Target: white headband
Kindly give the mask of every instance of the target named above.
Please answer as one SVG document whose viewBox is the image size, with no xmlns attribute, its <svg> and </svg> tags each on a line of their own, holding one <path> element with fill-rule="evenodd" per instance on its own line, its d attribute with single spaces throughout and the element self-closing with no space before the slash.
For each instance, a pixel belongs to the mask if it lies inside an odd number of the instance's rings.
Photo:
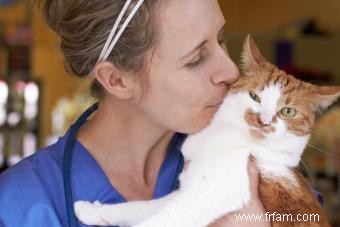
<svg viewBox="0 0 340 227">
<path fill-rule="evenodd" d="M 145 0 L 139 0 L 132 10 L 131 12 L 121 27 L 116 35 L 115 34 L 121 21 L 131 2 L 131 0 L 127 0 L 116 21 L 105 44 L 105 45 L 102 50 L 97 62 L 99 62 L 106 61 L 108 57 L 124 31 L 133 17 L 136 13 L 144 1 Z"/>
</svg>

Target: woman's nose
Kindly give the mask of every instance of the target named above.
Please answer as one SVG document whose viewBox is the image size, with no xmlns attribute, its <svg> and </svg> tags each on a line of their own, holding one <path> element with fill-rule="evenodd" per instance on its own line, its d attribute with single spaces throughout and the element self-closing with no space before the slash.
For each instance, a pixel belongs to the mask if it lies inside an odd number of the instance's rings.
<svg viewBox="0 0 340 227">
<path fill-rule="evenodd" d="M 222 83 L 231 84 L 235 82 L 238 78 L 240 74 L 238 67 L 236 65 L 229 56 L 229 55 L 225 50 L 221 50 L 224 51 L 217 56 L 216 55 L 216 59 L 215 66 L 219 68 L 218 69 L 211 79 L 213 83 L 217 85 L 218 84 Z"/>
</svg>

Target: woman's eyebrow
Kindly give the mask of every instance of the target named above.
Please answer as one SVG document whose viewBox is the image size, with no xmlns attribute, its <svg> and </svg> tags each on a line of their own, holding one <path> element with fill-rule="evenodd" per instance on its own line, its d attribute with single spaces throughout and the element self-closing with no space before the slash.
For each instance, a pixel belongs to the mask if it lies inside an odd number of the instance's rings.
<svg viewBox="0 0 340 227">
<path fill-rule="evenodd" d="M 205 45 L 206 42 L 207 44 L 207 40 L 205 40 L 198 45 L 192 50 L 187 54 L 181 58 L 182 60 L 189 56 L 193 53 L 198 50 L 203 46 Z"/>
<path fill-rule="evenodd" d="M 207 43 L 207 40 L 205 40 L 203 41 L 192 50 L 187 54 L 180 59 L 182 60 L 189 56 L 193 53 L 198 50 L 204 45 Z M 222 35 L 220 34 L 224 33 L 225 29 L 225 25 L 226 27 L 225 22 L 218 33 L 218 35 Z"/>
</svg>

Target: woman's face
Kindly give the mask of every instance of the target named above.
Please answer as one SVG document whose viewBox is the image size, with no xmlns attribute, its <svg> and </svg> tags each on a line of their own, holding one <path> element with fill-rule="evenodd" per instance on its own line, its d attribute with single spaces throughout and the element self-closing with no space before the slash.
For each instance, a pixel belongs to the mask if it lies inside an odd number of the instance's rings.
<svg viewBox="0 0 340 227">
<path fill-rule="evenodd" d="M 220 104 L 223 98 L 227 93 L 229 84 L 234 82 L 239 77 L 239 72 L 236 66 L 227 53 L 224 43 L 224 29 L 225 21 L 216 0 L 172 0 L 160 4 L 161 6 L 158 13 L 159 27 L 159 38 L 158 43 L 154 50 L 147 79 L 146 92 L 141 98 L 137 105 L 142 114 L 154 123 L 168 130 L 186 133 L 194 133 L 207 126 Z"/>
</svg>

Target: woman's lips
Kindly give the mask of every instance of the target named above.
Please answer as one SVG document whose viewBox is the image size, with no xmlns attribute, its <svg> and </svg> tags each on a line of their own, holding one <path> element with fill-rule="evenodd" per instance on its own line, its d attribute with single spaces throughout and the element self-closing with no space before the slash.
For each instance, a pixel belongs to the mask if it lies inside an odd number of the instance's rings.
<svg viewBox="0 0 340 227">
<path fill-rule="evenodd" d="M 210 108 L 219 108 L 222 104 L 224 100 L 224 99 L 228 94 L 230 89 L 228 85 L 226 88 L 226 90 L 225 90 L 221 93 L 220 94 L 220 95 L 215 96 L 215 98 L 207 107 Z M 217 97 L 221 97 L 218 99 L 216 99 Z"/>
</svg>

